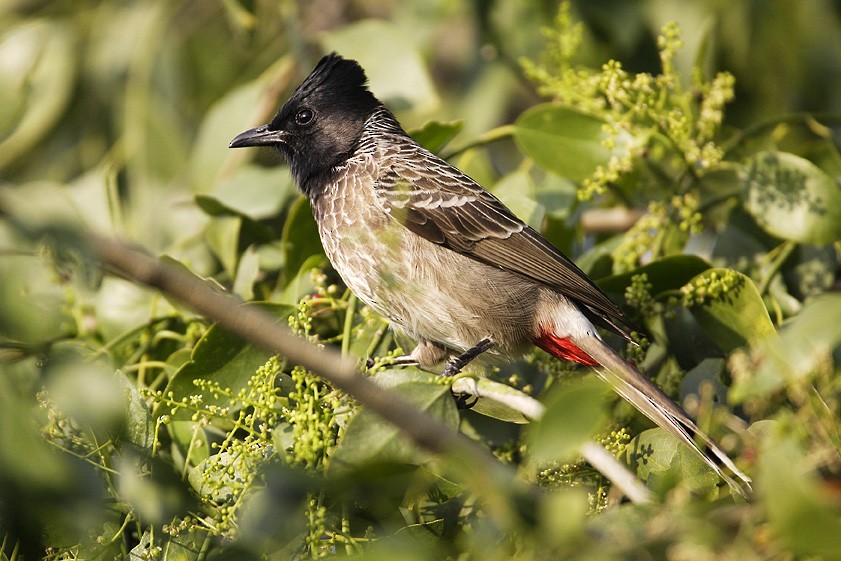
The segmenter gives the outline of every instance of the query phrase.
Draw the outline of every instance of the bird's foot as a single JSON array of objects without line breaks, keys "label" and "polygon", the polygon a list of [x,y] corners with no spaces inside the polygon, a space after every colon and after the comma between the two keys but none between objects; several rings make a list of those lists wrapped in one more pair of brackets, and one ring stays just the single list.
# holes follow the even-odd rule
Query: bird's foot
[{"label": "bird's foot", "polygon": [[[442,373],[442,376],[451,378],[459,374],[466,365],[478,356],[494,346],[494,342],[489,336],[481,340],[475,345],[460,355],[451,358],[446,364]],[[472,396],[468,394],[452,392],[451,392],[459,409],[471,409],[478,401],[478,396]]]},{"label": "bird's foot", "polygon": [[458,409],[470,409],[477,404],[481,396],[477,379],[469,375],[462,375],[457,378],[452,380],[451,393]]},{"label": "bird's foot", "polygon": [[461,410],[467,410],[473,408],[479,400],[479,396],[473,396],[469,394],[461,393],[454,392],[451,388],[451,394],[453,397],[457,408]]}]

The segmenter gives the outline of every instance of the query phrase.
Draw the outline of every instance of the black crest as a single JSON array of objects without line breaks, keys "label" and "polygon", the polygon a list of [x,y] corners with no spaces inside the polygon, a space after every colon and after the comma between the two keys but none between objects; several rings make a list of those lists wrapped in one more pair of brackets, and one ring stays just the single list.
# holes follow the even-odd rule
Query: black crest
[{"label": "black crest", "polygon": [[[332,92],[340,96],[364,96],[362,92],[367,92],[367,78],[363,69],[355,60],[345,59],[335,52],[323,57],[305,80],[292,94],[289,98],[304,97],[321,92]],[[369,91],[368,96],[373,97]]]},{"label": "black crest", "polygon": [[289,99],[267,126],[269,131],[283,131],[282,141],[276,144],[285,155],[298,184],[302,191],[309,196],[314,196],[328,184],[335,169],[350,157],[358,145],[367,120],[381,104],[368,89],[365,72],[357,62],[333,53],[322,58],[307,78],[294,90]]}]

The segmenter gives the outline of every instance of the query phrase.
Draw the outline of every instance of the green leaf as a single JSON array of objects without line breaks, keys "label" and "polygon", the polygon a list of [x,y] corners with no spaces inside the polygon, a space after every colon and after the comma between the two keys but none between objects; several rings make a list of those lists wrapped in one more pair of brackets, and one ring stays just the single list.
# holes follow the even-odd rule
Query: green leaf
[{"label": "green leaf", "polygon": [[[203,192],[215,183],[226,162],[234,153],[228,147],[228,143],[239,133],[248,128],[263,123],[254,123],[255,108],[260,107],[261,101],[267,93],[278,89],[277,84],[272,83],[289,73],[294,61],[290,54],[281,58],[257,79],[231,91],[210,108],[200,126],[192,151],[189,164],[192,182],[197,192]],[[248,153],[238,152],[242,158]]]},{"label": "green leaf", "polygon": [[[421,56],[404,31],[386,20],[366,19],[346,25],[323,36],[322,43],[326,51],[340,52],[343,56],[357,60],[364,67],[369,80],[371,91],[381,100],[395,110],[411,108],[418,113],[430,112],[438,107],[439,99]],[[399,72],[399,79],[394,78]]]},{"label": "green leaf", "polygon": [[581,445],[592,438],[607,423],[606,402],[610,387],[594,377],[587,377],[564,386],[556,390],[547,398],[546,409],[540,420],[530,427],[528,438],[531,461],[539,464],[555,461],[567,461],[576,456]]},{"label": "green leaf", "polygon": [[779,240],[771,236],[757,225],[756,220],[745,210],[740,207],[736,207],[728,214],[726,223],[721,231],[717,234],[712,255],[712,259],[725,262],[727,264],[736,264],[742,262],[753,262],[764,258],[766,253],[779,244]]},{"label": "green leaf", "polygon": [[384,355],[392,348],[393,336],[393,331],[388,328],[388,322],[375,314],[359,314],[362,304],[357,301],[352,312],[355,316],[355,324],[351,331],[350,341],[347,349],[351,356],[363,359]]},{"label": "green leaf", "polygon": [[623,240],[624,235],[615,235],[589,249],[577,257],[576,264],[587,274],[592,278],[607,278],[612,274],[613,268],[613,254]]},{"label": "green leaf", "polygon": [[[100,527],[96,528],[96,535],[92,531],[78,546],[73,548],[73,553],[77,559],[94,559],[98,560],[111,559],[125,559],[124,544],[119,540],[112,539],[114,536],[119,535],[124,529],[120,519],[114,516],[112,520],[105,521]],[[93,525],[89,526],[93,529]]]},{"label": "green leaf", "polygon": [[548,216],[555,219],[566,226],[565,221],[570,218],[572,214],[576,209],[578,204],[577,189],[575,182],[547,171],[543,177],[535,186],[537,202],[544,208]]},{"label": "green leaf", "polygon": [[841,189],[834,179],[808,160],[787,152],[764,152],[754,156],[747,162],[743,175],[746,189],[744,204],[749,213],[753,215],[759,225],[769,233],[780,238],[808,244],[821,245],[841,240]]},{"label": "green leaf", "polygon": [[250,479],[250,475],[256,468],[258,461],[255,456],[232,452],[225,450],[208,457],[188,473],[189,483],[198,494],[204,498],[216,502],[223,503],[231,501],[240,490],[243,481]]},{"label": "green leaf", "polygon": [[681,482],[696,492],[710,492],[717,488],[719,477],[700,458],[694,451],[661,428],[654,428],[642,432],[627,445],[629,464],[639,477],[650,486],[664,491]]},{"label": "green leaf", "polygon": [[[397,428],[370,411],[361,409],[349,422],[342,438],[331,457],[330,470],[344,470],[374,462],[391,462],[415,464],[423,462],[427,455],[405,438]],[[455,429],[458,424],[458,413],[448,387],[434,381],[430,375],[413,369],[396,369],[379,373],[373,377],[373,381],[380,383],[398,393],[409,403]],[[407,381],[400,382],[401,378]]]},{"label": "green leaf", "polygon": [[253,299],[254,295],[253,286],[260,274],[259,265],[260,258],[254,246],[249,246],[240,258],[233,287],[232,292],[241,298],[246,301]]},{"label": "green leaf", "polygon": [[302,267],[306,262],[310,268],[310,257],[324,255],[316,223],[313,217],[309,202],[306,198],[300,197],[293,203],[283,227],[281,238],[282,249],[284,256],[284,269],[280,286],[285,287],[302,271]]},{"label": "green leaf", "polygon": [[3,209],[33,231],[57,227],[88,229],[103,233],[111,232],[112,227],[107,188],[103,176],[103,170],[99,169],[84,174],[71,183],[62,184],[45,181],[34,181],[3,191]]},{"label": "green leaf", "polygon": [[151,451],[155,441],[155,423],[146,401],[135,386],[123,373],[118,371],[115,375],[124,392],[128,397],[126,416],[126,430],[129,441],[135,445],[146,451]]},{"label": "green leaf", "polygon": [[815,476],[808,459],[808,452],[792,438],[781,434],[779,429],[770,431],[762,446],[757,479],[757,488],[764,501],[768,516],[776,537],[781,540],[797,555],[836,559],[841,558],[841,513],[836,505],[826,498],[832,494],[821,488],[819,480]]},{"label": "green leaf", "polygon": [[210,539],[205,532],[191,531],[193,532],[182,532],[175,536],[168,536],[164,539],[162,548],[158,557],[163,561],[198,561],[204,558],[204,542]]},{"label": "green leaf", "polygon": [[460,120],[447,122],[431,120],[425,123],[422,127],[408,131],[410,135],[420,144],[433,153],[437,153],[447,145],[464,127],[464,122]]},{"label": "green leaf", "polygon": [[493,186],[492,191],[515,215],[534,228],[539,229],[545,216],[545,209],[536,199],[535,188],[530,174],[524,170],[517,170],[503,177]]},{"label": "green leaf", "polygon": [[169,535],[165,533],[161,536],[156,536],[153,546],[150,532],[146,531],[141,537],[138,544],[127,554],[126,559],[133,560],[156,558],[162,561],[197,561],[204,558],[206,546],[204,542],[209,539],[206,532],[200,531],[181,532],[176,535]]},{"label": "green leaf", "polygon": [[77,62],[82,53],[75,47],[74,26],[49,19],[33,19],[14,26],[9,25],[18,18],[9,17],[5,23],[3,35],[0,39],[0,170],[13,164],[37,147],[64,114],[65,109],[73,93]]},{"label": "green leaf", "polygon": [[742,169],[741,165],[725,160],[719,164],[719,167],[707,170],[699,180],[699,193],[701,196],[701,206],[708,204],[715,205],[715,203],[727,198],[736,196],[742,193],[744,186],[743,178],[739,176]]},{"label": "green leaf", "polygon": [[227,274],[231,277],[235,277],[236,265],[239,257],[238,248],[242,224],[244,219],[237,216],[216,217],[208,223],[205,232],[205,238],[209,247],[222,264]]},{"label": "green leaf", "polygon": [[172,464],[157,456],[146,458],[138,456],[130,449],[115,457],[114,468],[118,497],[133,510],[139,521],[152,524],[161,524],[170,522],[175,516],[183,516],[198,507],[197,497],[192,493]]},{"label": "green leaf", "polygon": [[428,384],[434,384],[438,377],[434,374],[425,371],[413,366],[386,369],[376,373],[372,378],[380,386],[387,388],[394,388],[403,384],[411,383]]},{"label": "green leaf", "polygon": [[134,330],[153,319],[163,317],[173,313],[175,309],[159,294],[130,282],[116,277],[105,277],[97,295],[96,305],[97,325],[106,340],[111,340],[123,334]]},{"label": "green leaf", "polygon": [[757,342],[752,351],[757,367],[750,377],[738,377],[730,394],[733,400],[739,402],[750,396],[765,395],[777,391],[790,381],[798,381],[813,373],[831,360],[831,354],[841,343],[841,294],[825,294],[809,300],[800,313],[782,327],[779,337]]},{"label": "green leaf", "polygon": [[239,168],[234,175],[225,181],[216,184],[208,193],[195,195],[196,203],[207,213],[213,216],[228,214],[245,216],[253,220],[260,220],[274,216],[279,213],[283,204],[297,193],[293,181],[287,167],[264,168],[250,165],[246,165]]},{"label": "green leaf", "polygon": [[784,272],[786,283],[799,298],[805,298],[815,296],[830,290],[835,282],[836,272],[839,267],[839,260],[835,248],[831,246],[823,246],[819,247],[804,245],[798,245],[793,254],[794,259],[786,262],[786,268]]},{"label": "green leaf", "polygon": [[41,257],[5,254],[0,257],[0,339],[28,344],[41,344],[59,337],[73,335],[77,327],[67,308],[67,290],[55,282],[55,271]]},{"label": "green leaf", "polygon": [[686,372],[683,377],[680,383],[680,389],[679,402],[683,402],[688,395],[700,395],[702,390],[702,386],[708,385],[712,391],[712,398],[714,403],[721,404],[726,403],[727,397],[727,388],[721,381],[721,377],[725,370],[726,366],[726,361],[722,358],[704,358],[697,365]]},{"label": "green leaf", "polygon": [[[209,392],[201,389],[195,384],[195,380],[204,380],[218,384],[222,388],[229,388],[234,394],[247,387],[247,383],[259,367],[264,365],[272,353],[247,343],[214,324],[196,344],[190,361],[184,364],[173,376],[164,392],[165,397],[170,394],[174,401],[189,400],[190,396],[201,395],[203,407],[210,404],[224,407],[229,404],[229,399],[223,396],[215,397]],[[285,305],[260,303],[259,306],[277,316],[279,323],[285,324],[289,316],[296,312],[294,307]],[[173,418],[179,420],[191,419],[192,411],[178,407]]]},{"label": "green leaf", "polygon": [[663,292],[676,290],[704,271],[710,268],[709,264],[701,258],[694,255],[671,255],[637,268],[632,271],[599,279],[595,282],[606,292],[624,296],[625,289],[630,286],[632,277],[642,274],[646,275],[651,286],[650,293],[655,297]]},{"label": "green leaf", "polygon": [[568,107],[555,104],[542,104],[525,111],[515,122],[514,137],[521,150],[541,166],[563,177],[577,181],[582,180],[591,175],[599,165],[606,165],[610,156],[610,151],[601,144],[604,134],[602,127],[604,123],[601,119]]},{"label": "green leaf", "polygon": [[273,293],[270,299],[275,301],[292,305],[297,305],[303,296],[311,293],[315,290],[315,286],[312,275],[310,273],[312,269],[321,267],[326,259],[323,255],[314,255],[307,259],[300,267],[297,275],[290,275],[291,280],[281,279],[286,282],[280,286]]},{"label": "green leaf", "polygon": [[166,426],[174,445],[178,447],[184,461],[190,465],[195,466],[207,459],[210,455],[208,436],[202,424],[198,422],[190,421],[171,421]]},{"label": "green leaf", "polygon": [[647,322],[646,326],[649,330],[654,339],[666,344],[669,352],[683,369],[691,369],[705,359],[709,357],[720,357],[724,355],[720,348],[711,340],[690,310],[682,307],[676,307],[669,313]]},{"label": "green leaf", "polygon": [[575,542],[585,530],[589,507],[589,500],[587,492],[583,489],[561,487],[546,494],[539,503],[539,514],[536,519],[538,523],[544,543],[563,547]]},{"label": "green leaf", "polygon": [[[39,492],[43,489],[53,489],[69,488],[76,485],[72,459],[47,441],[40,432],[40,426],[34,422],[33,411],[36,406],[34,398],[22,399],[16,383],[22,376],[7,364],[4,364],[0,378],[0,470],[3,474],[3,489],[5,494],[10,485],[16,485],[31,492]],[[18,370],[27,370],[26,374],[36,374],[42,367],[33,359],[20,363]]]},{"label": "green leaf", "polygon": [[532,403],[537,401],[534,398],[510,386],[485,378],[462,378],[453,385],[453,391],[459,392],[458,386],[465,384],[470,388],[470,395],[478,394],[479,399],[470,411],[509,423],[522,424],[530,423],[531,417],[538,417],[541,412],[533,410]]},{"label": "green leaf", "polygon": [[822,295],[811,299],[799,314],[783,330],[780,348],[785,350],[786,361],[793,376],[800,378],[812,372],[819,367],[830,351],[841,345],[841,295],[836,293]]},{"label": "green leaf", "polygon": [[728,353],[751,342],[774,336],[776,332],[761,297],[751,279],[741,273],[728,269],[709,269],[695,277],[686,285],[704,301],[690,305],[690,310],[708,337],[724,352]]}]

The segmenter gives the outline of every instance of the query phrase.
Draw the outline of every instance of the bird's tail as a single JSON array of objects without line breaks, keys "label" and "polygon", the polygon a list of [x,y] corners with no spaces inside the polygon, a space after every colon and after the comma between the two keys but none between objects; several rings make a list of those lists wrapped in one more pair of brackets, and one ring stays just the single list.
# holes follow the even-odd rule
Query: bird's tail
[{"label": "bird's tail", "polygon": [[556,357],[595,367],[596,373],[613,387],[616,392],[655,423],[695,451],[734,491],[745,498],[751,491],[751,481],[713,441],[700,430],[688,414],[648,379],[596,336],[573,336],[562,338],[544,332],[536,342],[538,346]]}]

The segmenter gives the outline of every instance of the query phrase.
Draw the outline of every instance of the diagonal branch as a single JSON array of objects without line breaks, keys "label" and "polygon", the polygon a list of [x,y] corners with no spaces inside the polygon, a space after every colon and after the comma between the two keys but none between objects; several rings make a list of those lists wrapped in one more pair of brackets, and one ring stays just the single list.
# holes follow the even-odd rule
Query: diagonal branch
[{"label": "diagonal branch", "polygon": [[291,362],[312,371],[344,391],[399,428],[420,447],[436,454],[464,453],[473,461],[485,467],[500,465],[490,454],[456,431],[413,407],[399,395],[376,384],[360,374],[354,360],[340,356],[339,352],[329,348],[320,348],[298,337],[287,327],[277,323],[275,318],[259,309],[249,307],[229,296],[213,290],[198,278],[182,269],[171,266],[138,249],[111,238],[91,234],[86,237],[86,244],[108,268],[134,282],[154,288],[180,301],[205,317],[216,322],[230,332],[269,351],[278,353]]}]

